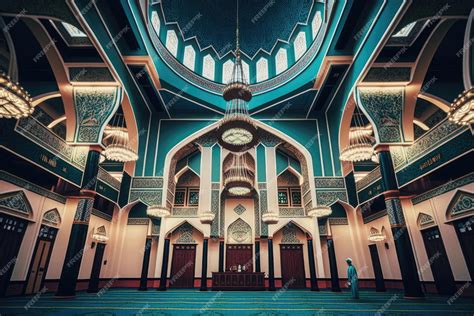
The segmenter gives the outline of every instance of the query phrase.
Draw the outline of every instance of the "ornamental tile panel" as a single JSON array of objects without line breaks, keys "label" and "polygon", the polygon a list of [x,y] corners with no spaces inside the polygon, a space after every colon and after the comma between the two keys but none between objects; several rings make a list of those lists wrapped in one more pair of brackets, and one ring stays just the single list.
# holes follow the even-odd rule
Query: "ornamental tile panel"
[{"label": "ornamental tile panel", "polygon": [[15,191],[4,193],[0,195],[0,208],[8,209],[8,210],[20,213],[24,216],[25,215],[29,216],[32,215],[32,208],[25,194],[22,190],[18,190],[20,191]]},{"label": "ornamental tile panel", "polygon": [[134,177],[133,176],[131,188],[150,189],[163,188],[163,177]]},{"label": "ornamental tile panel", "polygon": [[340,177],[315,177],[315,185],[316,189],[333,188],[345,189],[345,183],[344,178]]},{"label": "ornamental tile panel", "polygon": [[234,212],[238,215],[242,215],[246,210],[246,209],[243,205],[239,204],[234,208]]}]

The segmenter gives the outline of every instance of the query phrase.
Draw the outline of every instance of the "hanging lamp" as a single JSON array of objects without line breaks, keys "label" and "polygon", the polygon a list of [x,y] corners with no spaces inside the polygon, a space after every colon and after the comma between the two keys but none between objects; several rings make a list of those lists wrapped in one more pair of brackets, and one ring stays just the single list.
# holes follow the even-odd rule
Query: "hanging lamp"
[{"label": "hanging lamp", "polygon": [[108,126],[105,131],[105,136],[104,140],[105,148],[103,153],[107,160],[122,162],[136,161],[138,159],[138,155],[134,149],[130,146],[129,141],[128,131],[125,125],[123,114],[115,114],[112,124],[112,126]]},{"label": "hanging lamp", "polygon": [[372,128],[365,127],[363,120],[363,115],[357,105],[355,105],[354,120],[355,126],[350,128],[349,135],[349,145],[341,151],[340,156],[340,160],[344,161],[348,161],[355,162],[360,161],[371,160],[374,153],[372,143]]},{"label": "hanging lamp", "polygon": [[28,93],[17,83],[14,83],[9,76],[4,73],[0,73],[0,118],[12,118],[17,119],[31,115],[34,111],[34,107],[32,103],[32,99]]},{"label": "hanging lamp", "polygon": [[249,195],[252,191],[254,187],[254,174],[251,170],[247,163],[245,154],[237,153],[233,155],[232,162],[231,166],[224,172],[224,186],[227,191],[232,195],[237,196],[244,196]]},{"label": "hanging lamp", "polygon": [[474,87],[466,90],[455,99],[451,105],[448,115],[448,119],[460,125],[467,125],[474,124]]},{"label": "hanging lamp", "polygon": [[321,217],[326,217],[332,214],[332,210],[331,207],[324,205],[319,205],[309,210],[307,214],[308,214],[308,216],[320,218]]},{"label": "hanging lamp", "polygon": [[251,101],[252,95],[250,87],[244,73],[241,58],[239,39],[239,4],[237,0],[237,17],[235,62],[233,67],[231,79],[226,85],[223,90],[223,98],[227,103],[225,115],[218,125],[217,130],[217,138],[220,145],[225,148],[233,152],[244,152],[256,145],[257,141],[257,128],[254,122],[249,115],[247,102]]}]

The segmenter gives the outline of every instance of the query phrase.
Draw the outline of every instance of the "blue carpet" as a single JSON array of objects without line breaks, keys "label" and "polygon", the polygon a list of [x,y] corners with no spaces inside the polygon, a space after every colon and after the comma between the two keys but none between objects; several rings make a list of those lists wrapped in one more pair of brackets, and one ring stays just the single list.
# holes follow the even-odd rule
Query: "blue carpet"
[{"label": "blue carpet", "polygon": [[139,292],[135,290],[111,289],[99,294],[78,293],[74,299],[57,299],[50,293],[33,296],[12,297],[0,299],[0,316],[11,315],[168,315],[285,315],[418,315],[474,315],[474,299],[459,298],[448,304],[449,296],[429,296],[425,299],[416,301],[404,299],[402,292],[391,292],[379,293],[368,291],[361,291],[361,299],[357,301],[352,300],[349,292],[335,293],[326,291],[316,292],[294,290],[270,292],[201,292],[194,290],[169,290],[165,292],[160,292],[152,289],[146,292]]}]

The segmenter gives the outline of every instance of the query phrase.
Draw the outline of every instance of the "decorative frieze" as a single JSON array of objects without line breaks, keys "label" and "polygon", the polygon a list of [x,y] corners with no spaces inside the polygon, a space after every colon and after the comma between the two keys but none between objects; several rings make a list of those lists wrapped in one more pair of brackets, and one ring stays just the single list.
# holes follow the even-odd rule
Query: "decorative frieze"
[{"label": "decorative frieze", "polygon": [[198,212],[198,208],[196,207],[174,207],[172,210],[172,216],[177,217],[192,217],[197,216]]},{"label": "decorative frieze", "polygon": [[105,170],[103,168],[99,167],[98,174],[98,179],[104,182],[109,185],[113,188],[117,190],[120,190],[120,181],[119,181],[111,175]]},{"label": "decorative frieze", "polygon": [[465,176],[449,182],[419,195],[412,199],[412,203],[415,205],[420,203],[424,201],[440,195],[455,189],[474,182],[474,172],[466,175]]},{"label": "decorative frieze", "polygon": [[129,201],[132,202],[139,200],[148,205],[160,205],[162,200],[162,192],[161,190],[153,191],[131,190],[130,193],[130,197]]},{"label": "decorative frieze", "polygon": [[132,180],[132,184],[131,186],[133,190],[133,188],[148,189],[152,189],[163,188],[163,177],[133,177]]},{"label": "decorative frieze", "polygon": [[112,221],[112,216],[94,208],[92,210],[92,215],[99,217],[108,221]]},{"label": "decorative frieze", "polygon": [[348,200],[346,191],[316,191],[317,205],[330,205],[339,200],[345,202],[349,201]]},{"label": "decorative frieze", "polygon": [[343,177],[315,177],[315,184],[316,190],[321,189],[345,189],[345,182]]},{"label": "decorative frieze", "polygon": [[328,220],[329,224],[332,225],[349,225],[348,220],[347,218],[341,217],[329,217]]},{"label": "decorative frieze", "polygon": [[147,218],[128,218],[127,223],[127,225],[148,225],[149,221],[149,219]]},{"label": "decorative frieze", "polygon": [[301,207],[280,207],[279,209],[279,213],[280,217],[303,217],[305,216],[305,212],[303,208]]}]

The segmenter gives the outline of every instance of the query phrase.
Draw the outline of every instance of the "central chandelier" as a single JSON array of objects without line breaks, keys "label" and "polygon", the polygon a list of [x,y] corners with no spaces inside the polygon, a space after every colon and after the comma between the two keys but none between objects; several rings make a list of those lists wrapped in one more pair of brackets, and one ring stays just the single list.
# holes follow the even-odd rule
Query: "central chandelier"
[{"label": "central chandelier", "polygon": [[34,110],[34,106],[32,103],[32,99],[28,93],[17,83],[14,83],[9,76],[4,73],[0,73],[0,118],[10,118],[19,119],[23,117],[26,117],[32,114]]},{"label": "central chandelier", "polygon": [[232,154],[233,156],[232,164],[224,173],[224,186],[227,191],[232,195],[237,196],[244,196],[249,195],[252,191],[254,187],[254,174],[251,170],[247,163],[245,154],[237,153],[239,154]]},{"label": "central chandelier", "polygon": [[251,118],[248,112],[248,103],[252,97],[252,93],[247,80],[245,77],[242,65],[239,42],[239,34],[238,1],[237,2],[237,17],[235,62],[233,67],[231,79],[226,85],[223,90],[223,97],[227,104],[225,115],[218,125],[217,130],[217,138],[220,145],[225,148],[233,152],[241,152],[246,151],[254,146],[257,142],[257,128],[254,122]]},{"label": "central chandelier", "polygon": [[129,141],[129,137],[127,128],[125,126],[124,118],[122,114],[116,114],[113,121],[112,126],[108,126],[105,131],[104,143],[106,147],[103,152],[106,159],[114,161],[123,162],[135,161],[138,159],[138,155],[134,149],[130,146]]},{"label": "central chandelier", "polygon": [[159,205],[151,205],[147,207],[147,216],[151,218],[160,218],[165,217],[170,215],[170,213],[169,209],[163,206]]},{"label": "central chandelier", "polygon": [[451,105],[448,115],[448,119],[460,125],[465,125],[474,124],[474,88],[469,88],[471,89],[466,90],[455,99]]},{"label": "central chandelier", "polygon": [[364,126],[363,121],[363,115],[356,105],[354,115],[354,122],[356,126],[350,128],[349,135],[349,145],[341,151],[340,156],[340,160],[345,161],[355,162],[360,161],[371,160],[374,153],[372,143],[373,137],[371,136],[372,132],[372,128]]},{"label": "central chandelier", "polygon": [[312,217],[318,217],[318,218],[322,217],[326,217],[332,214],[332,209],[328,206],[323,205],[319,205],[309,210],[307,214]]}]

